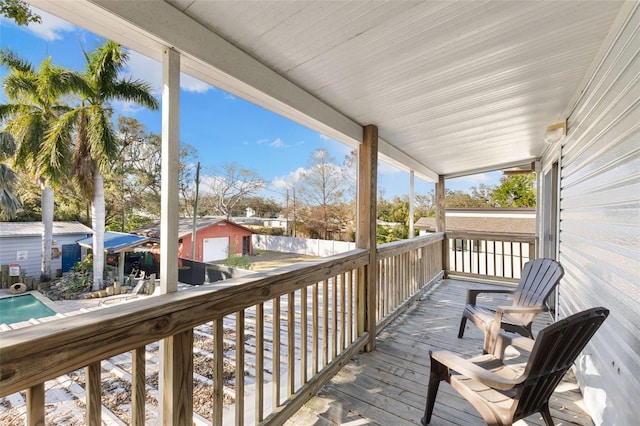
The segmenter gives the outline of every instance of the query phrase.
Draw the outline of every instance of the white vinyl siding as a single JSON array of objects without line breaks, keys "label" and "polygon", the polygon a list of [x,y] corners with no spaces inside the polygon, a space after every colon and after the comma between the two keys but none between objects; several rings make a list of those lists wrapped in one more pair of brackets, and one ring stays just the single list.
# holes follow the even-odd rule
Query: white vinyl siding
[{"label": "white vinyl siding", "polygon": [[640,388],[640,313],[637,308],[640,304],[640,13],[637,6],[617,36],[568,119],[568,134],[562,149],[560,183],[559,259],[566,272],[560,287],[560,317],[595,306],[603,306],[611,310],[610,316],[576,362],[577,375],[586,403],[596,425],[636,425],[640,415],[637,399]]}]

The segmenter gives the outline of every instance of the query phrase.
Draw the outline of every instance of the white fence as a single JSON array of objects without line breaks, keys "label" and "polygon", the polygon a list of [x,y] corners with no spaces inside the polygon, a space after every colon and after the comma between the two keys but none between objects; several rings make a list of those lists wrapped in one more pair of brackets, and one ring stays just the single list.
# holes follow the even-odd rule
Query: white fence
[{"label": "white fence", "polygon": [[313,256],[324,257],[346,252],[355,249],[355,243],[329,240],[310,239],[263,235],[253,234],[252,239],[253,249],[263,250],[284,252],[301,254]]}]

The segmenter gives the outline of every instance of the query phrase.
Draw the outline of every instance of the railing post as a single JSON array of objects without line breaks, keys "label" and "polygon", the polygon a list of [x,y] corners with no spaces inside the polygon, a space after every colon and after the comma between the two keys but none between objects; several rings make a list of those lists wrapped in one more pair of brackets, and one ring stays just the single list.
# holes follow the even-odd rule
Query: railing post
[{"label": "railing post", "polygon": [[440,176],[436,185],[436,232],[445,232],[445,237],[442,244],[442,263],[443,277],[446,278],[448,274],[449,266],[449,243],[446,234],[446,215],[445,192],[445,180],[444,176]]},{"label": "railing post", "polygon": [[377,216],[376,211],[378,140],[378,128],[373,125],[368,125],[363,128],[363,142],[359,145],[358,166],[357,209],[357,222],[356,247],[369,250],[369,261],[364,273],[359,276],[358,282],[360,289],[358,293],[361,298],[359,306],[360,310],[358,317],[362,322],[363,330],[369,333],[369,340],[365,348],[366,351],[371,351],[375,348],[376,326],[376,291],[377,269],[376,246]]}]

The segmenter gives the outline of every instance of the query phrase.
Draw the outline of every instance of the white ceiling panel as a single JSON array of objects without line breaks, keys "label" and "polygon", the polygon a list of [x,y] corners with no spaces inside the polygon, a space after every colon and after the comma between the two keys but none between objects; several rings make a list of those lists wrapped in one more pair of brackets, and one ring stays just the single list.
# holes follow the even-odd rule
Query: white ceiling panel
[{"label": "white ceiling panel", "polygon": [[357,125],[377,124],[386,154],[410,169],[415,168],[432,179],[434,175],[454,176],[539,158],[547,147],[543,141],[545,128],[565,117],[587,80],[586,75],[597,63],[605,39],[616,30],[618,13],[630,5],[622,1],[564,0],[494,1],[247,1],[175,0],[136,2],[121,0],[89,0],[74,2],[73,13],[65,13],[63,3],[50,0],[28,0],[79,25],[78,20],[97,20],[104,28],[110,19],[118,23],[118,32],[105,34],[130,47],[159,42],[174,47],[183,54],[183,70],[349,144],[358,139]]}]

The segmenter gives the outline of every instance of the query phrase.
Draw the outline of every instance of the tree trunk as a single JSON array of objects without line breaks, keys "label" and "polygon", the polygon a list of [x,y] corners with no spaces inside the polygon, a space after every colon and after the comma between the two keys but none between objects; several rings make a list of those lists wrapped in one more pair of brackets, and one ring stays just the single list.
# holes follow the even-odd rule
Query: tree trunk
[{"label": "tree trunk", "polygon": [[54,202],[54,190],[46,185],[44,182],[41,182],[41,198],[42,220],[43,225],[41,263],[41,269],[40,282],[48,282],[51,278],[51,255],[53,236]]},{"label": "tree trunk", "polygon": [[94,233],[93,236],[93,291],[101,290],[103,284],[104,264],[104,244],[105,222],[105,204],[103,179],[99,171],[96,171],[94,178],[94,197],[92,205],[92,225]]}]

